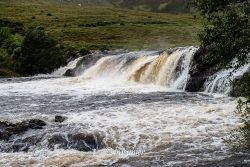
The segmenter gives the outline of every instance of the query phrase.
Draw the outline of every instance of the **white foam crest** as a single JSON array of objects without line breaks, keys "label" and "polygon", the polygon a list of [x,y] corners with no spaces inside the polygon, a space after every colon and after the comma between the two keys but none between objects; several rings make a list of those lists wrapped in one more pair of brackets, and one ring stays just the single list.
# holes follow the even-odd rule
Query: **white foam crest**
[{"label": "white foam crest", "polygon": [[190,68],[194,53],[199,49],[195,47],[188,47],[182,54],[182,59],[180,63],[179,71],[177,71],[178,75],[178,77],[173,80],[171,84],[171,87],[174,89],[178,89],[185,90],[187,82],[190,76],[189,73]]},{"label": "white foam crest", "polygon": [[[204,85],[205,90],[204,92],[208,93],[212,93],[225,94],[225,95],[229,94],[232,88],[232,83],[231,83],[234,79],[239,77],[249,70],[250,64],[246,64],[236,70],[235,70],[232,68],[221,70],[216,73],[208,78]],[[236,63],[236,59],[235,58],[232,62],[232,64],[234,64]]]},{"label": "white foam crest", "polygon": [[79,58],[74,59],[76,60],[71,61],[65,66],[59,68],[52,73],[52,75],[57,75],[62,76],[67,70],[75,68],[77,64],[82,58],[83,57],[79,57]]}]

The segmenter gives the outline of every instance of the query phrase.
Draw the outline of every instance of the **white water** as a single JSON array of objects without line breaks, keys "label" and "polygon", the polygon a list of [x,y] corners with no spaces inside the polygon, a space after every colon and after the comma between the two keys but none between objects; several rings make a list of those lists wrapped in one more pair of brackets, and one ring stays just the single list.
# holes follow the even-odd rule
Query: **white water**
[{"label": "white water", "polygon": [[75,68],[77,64],[82,58],[83,57],[79,57],[79,58],[74,59],[76,60],[71,61],[65,66],[61,67],[53,72],[52,75],[57,75],[62,76],[67,70]]},{"label": "white water", "polygon": [[[230,93],[231,89],[232,82],[234,79],[239,77],[249,70],[250,64],[247,64],[235,70],[232,68],[222,70],[209,77],[209,78],[204,85],[206,94],[207,93],[216,93],[228,95]],[[236,64],[236,60],[234,60],[233,59],[232,64]]]},{"label": "white water", "polygon": [[184,48],[178,48],[177,50],[170,54],[164,52],[160,54],[152,52],[133,53],[119,56],[113,56],[105,57],[101,59],[93,66],[84,72],[79,78],[88,79],[110,79],[122,82],[133,81],[144,84],[152,84],[166,87],[175,90],[179,89],[184,91],[189,76],[188,72],[193,55],[198,48],[194,47],[188,47]]},{"label": "white water", "polygon": [[[197,48],[189,47],[178,49],[170,55],[163,53],[159,55],[155,52],[131,53],[126,57],[122,56],[111,56],[100,59],[96,64],[85,71],[80,76],[69,78],[44,79],[29,81],[0,83],[0,121],[18,122],[27,119],[37,118],[46,121],[47,125],[43,130],[31,130],[19,137],[24,138],[34,135],[43,136],[43,140],[30,148],[27,152],[0,152],[0,166],[6,167],[13,166],[73,166],[104,165],[119,166],[123,165],[140,166],[190,166],[199,165],[229,156],[228,149],[222,138],[226,138],[232,129],[241,125],[240,121],[234,110],[237,101],[228,97],[215,97],[198,93],[183,93],[188,77],[189,66],[193,55]],[[103,137],[104,148],[88,152],[84,152],[73,149],[56,148],[52,150],[48,148],[49,140],[54,134],[59,134],[67,138],[69,133],[79,133],[90,134]],[[64,123],[54,123],[54,117],[57,113],[69,117]],[[14,143],[8,142],[6,147],[16,143],[13,137]],[[0,146],[5,145],[5,141],[0,141]]]}]

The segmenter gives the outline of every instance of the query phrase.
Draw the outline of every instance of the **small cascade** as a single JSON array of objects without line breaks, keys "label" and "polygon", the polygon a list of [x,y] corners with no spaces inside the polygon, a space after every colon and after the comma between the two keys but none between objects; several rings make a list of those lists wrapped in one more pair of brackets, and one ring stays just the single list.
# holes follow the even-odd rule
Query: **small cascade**
[{"label": "small cascade", "polygon": [[[209,77],[207,81],[206,81],[204,85],[204,89],[206,93],[215,93],[228,95],[230,93],[231,89],[232,82],[234,79],[239,77],[249,70],[250,64],[247,64],[235,70],[233,68],[225,69],[222,70]],[[236,59],[234,60],[233,60],[231,64],[235,64],[236,63]]]},{"label": "small cascade", "polygon": [[188,74],[189,68],[192,58],[194,54],[198,48],[194,47],[186,47],[182,48],[178,48],[174,50],[160,53],[158,52],[132,52],[116,56],[110,56],[101,58],[96,64],[85,71],[80,77],[87,78],[105,78],[120,79],[124,81],[132,81],[145,84],[153,84],[171,88],[184,90],[188,79]]},{"label": "small cascade", "polygon": [[75,68],[77,64],[82,58],[83,57],[80,57],[76,59],[72,61],[71,61],[66,65],[68,66],[61,67],[53,72],[52,75],[57,75],[61,76],[64,75],[67,70]]},{"label": "small cascade", "polygon": [[166,53],[164,53],[157,57],[156,60],[151,63],[145,72],[143,77],[142,78],[141,82],[145,83],[155,83],[153,84],[164,86],[175,89],[180,89],[184,90],[187,82],[188,77],[188,73],[191,61],[194,54],[197,50],[197,48],[193,47],[188,47],[184,48],[178,48],[177,50],[170,54]]}]

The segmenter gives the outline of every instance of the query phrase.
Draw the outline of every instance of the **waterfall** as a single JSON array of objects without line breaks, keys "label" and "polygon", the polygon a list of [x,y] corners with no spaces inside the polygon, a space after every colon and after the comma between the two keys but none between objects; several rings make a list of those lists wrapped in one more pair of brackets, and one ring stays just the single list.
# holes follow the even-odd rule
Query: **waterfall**
[{"label": "waterfall", "polygon": [[[226,95],[230,93],[232,86],[232,81],[237,78],[241,76],[246,72],[249,70],[250,64],[246,64],[236,70],[232,69],[234,68],[224,69],[219,71],[213,75],[208,78],[204,85],[204,89],[206,93],[215,93],[224,94]],[[235,58],[231,63],[232,65],[236,63],[237,61]]]},{"label": "waterfall", "polygon": [[81,57],[80,57],[76,59],[72,61],[71,61],[66,65],[68,66],[61,67],[53,72],[52,75],[64,75],[64,74],[68,69],[72,69],[76,67],[77,63],[83,58]]},{"label": "waterfall", "polygon": [[131,81],[146,84],[153,84],[175,89],[179,89],[184,90],[188,79],[188,73],[191,61],[194,54],[198,48],[194,47],[185,47],[183,48],[178,48],[172,51],[168,51],[160,53],[158,52],[132,52],[116,56],[110,56],[101,58],[95,65],[85,71],[80,77],[85,78],[97,78],[101,77],[103,78],[120,79],[126,81]]},{"label": "waterfall", "polygon": [[[106,79],[110,81],[118,80],[122,82],[134,82],[144,84],[152,84],[161,86],[169,88],[176,90],[185,90],[187,82],[190,76],[189,75],[190,65],[192,61],[194,55],[198,48],[193,46],[189,47],[183,47],[172,49],[166,51],[160,52],[156,51],[138,52],[132,52],[115,55],[110,54],[99,59],[95,64],[90,67],[79,72],[78,77],[84,79]],[[230,69],[224,69],[218,72],[211,76],[205,81],[204,86],[205,93],[210,93],[229,94],[231,90],[231,81],[238,77],[242,76],[249,68],[249,63],[248,65],[243,66],[236,70]],[[66,66],[60,68],[53,73],[53,75],[62,75],[69,69],[75,68],[77,63],[83,58],[81,57],[72,61]],[[230,63],[233,65],[238,61],[234,60]]]}]

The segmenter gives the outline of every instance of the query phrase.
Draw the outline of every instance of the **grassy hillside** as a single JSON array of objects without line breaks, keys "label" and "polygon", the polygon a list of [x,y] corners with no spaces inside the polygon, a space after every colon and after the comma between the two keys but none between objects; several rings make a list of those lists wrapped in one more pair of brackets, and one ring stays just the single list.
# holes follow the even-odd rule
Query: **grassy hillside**
[{"label": "grassy hillside", "polygon": [[0,0],[0,27],[8,27],[16,29],[9,38],[0,48],[0,77],[20,76],[20,74],[16,69],[15,64],[19,64],[18,60],[14,60],[12,55],[19,51],[18,48],[26,35],[27,30],[36,28],[43,29],[47,35],[58,41],[61,51],[65,57],[82,49],[91,50],[116,49],[141,50],[162,50],[172,47],[192,45],[197,45],[196,33],[200,30],[201,26],[200,20],[187,15],[179,15],[145,12],[104,7],[86,7],[75,5],[58,4],[57,2],[53,3],[49,0],[36,0],[22,0],[18,1],[14,0]]},{"label": "grassy hillside", "polygon": [[130,9],[142,11],[158,12],[167,13],[186,13],[190,11],[185,7],[187,6],[186,1],[188,0],[135,0],[85,0],[9,0],[7,1],[26,2],[37,2],[45,4],[63,4],[79,6],[94,6],[111,7],[127,9]]},{"label": "grassy hillside", "polygon": [[109,0],[109,1],[114,3],[118,3],[119,7],[129,9],[139,10],[144,11],[158,12],[175,13],[187,13],[188,11],[188,9],[186,7],[186,0],[136,0],[138,1],[132,0]]},{"label": "grassy hillside", "polygon": [[0,20],[22,23],[25,28],[35,27],[39,26],[45,28],[46,33],[58,40],[61,45],[78,50],[85,46],[89,46],[93,49],[97,49],[103,46],[114,48],[122,48],[132,50],[156,50],[179,46],[193,45],[197,45],[196,34],[200,27],[199,21],[192,18],[191,16],[183,15],[161,14],[111,8],[97,7],[82,7],[78,6],[56,5],[34,2],[24,2],[26,3],[0,0]]}]

